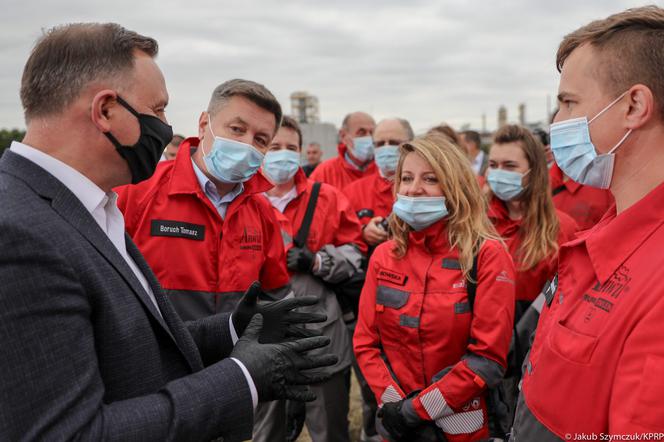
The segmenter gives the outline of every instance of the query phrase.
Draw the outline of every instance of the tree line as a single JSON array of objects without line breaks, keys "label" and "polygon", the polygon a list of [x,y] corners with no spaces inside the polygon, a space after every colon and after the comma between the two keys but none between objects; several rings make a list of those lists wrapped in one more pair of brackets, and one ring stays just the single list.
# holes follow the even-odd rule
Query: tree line
[{"label": "tree line", "polygon": [[18,141],[22,140],[25,135],[25,130],[20,130],[16,128],[11,129],[0,129],[0,157],[6,148],[7,150],[10,146],[12,141]]}]

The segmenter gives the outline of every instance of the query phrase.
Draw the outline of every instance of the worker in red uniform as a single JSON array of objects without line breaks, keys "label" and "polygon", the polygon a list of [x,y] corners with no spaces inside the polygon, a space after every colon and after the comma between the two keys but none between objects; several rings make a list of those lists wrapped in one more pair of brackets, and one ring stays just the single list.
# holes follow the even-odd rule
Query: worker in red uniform
[{"label": "worker in red uniform", "polygon": [[489,190],[489,218],[507,245],[516,267],[515,306],[515,334],[508,360],[508,368],[503,384],[505,402],[512,417],[518,396],[518,385],[521,378],[521,366],[529,347],[529,339],[536,327],[543,299],[542,290],[546,284],[557,272],[559,246],[573,237],[578,228],[572,217],[554,208],[549,189],[547,164],[543,147],[526,128],[515,125],[508,125],[499,129],[494,135],[494,140],[489,152],[487,175]]},{"label": "worker in red uniform", "polygon": [[258,172],[263,156],[280,123],[282,115],[279,103],[264,86],[245,80],[231,80],[220,85],[214,90],[208,109],[199,117],[199,138],[187,138],[181,145],[175,160],[161,163],[151,178],[137,185],[127,186],[118,190],[118,205],[124,214],[126,229],[148,261],[180,316],[185,320],[201,318],[214,313],[232,311],[244,291],[257,279],[274,298],[282,298],[289,290],[284,249],[279,227],[269,203],[262,194],[273,185]]},{"label": "worker in red uniform", "polygon": [[394,200],[394,194],[393,190],[394,176],[398,160],[398,149],[400,144],[413,139],[414,135],[412,128],[406,119],[384,119],[377,124],[373,134],[373,141],[375,148],[375,161],[378,172],[360,179],[352,183],[344,189],[344,193],[350,201],[362,225],[362,238],[367,245],[374,247],[387,240],[386,217],[391,213]]},{"label": "worker in red uniform", "polygon": [[355,112],[347,115],[343,120],[339,134],[338,157],[327,160],[318,165],[310,176],[312,180],[329,184],[341,190],[354,181],[374,173],[376,168],[374,162],[374,148],[372,136],[375,126],[375,121],[371,116],[363,112]]},{"label": "worker in red uniform", "polygon": [[[377,422],[384,436],[396,440],[428,440],[467,441],[483,440],[489,437],[485,394],[487,387],[498,385],[503,375],[512,328],[514,301],[514,264],[486,215],[484,200],[475,176],[466,157],[446,139],[439,136],[416,139],[403,145],[395,179],[397,195],[390,227],[394,237],[378,246],[370,260],[367,278],[360,300],[360,314],[354,340],[354,349],[358,362],[380,405]],[[468,285],[471,280],[477,288],[473,305],[469,303]]]},{"label": "worker in red uniform", "polygon": [[579,226],[580,230],[586,230],[592,228],[601,218],[606,212],[610,206],[614,203],[614,199],[609,190],[594,188],[591,186],[583,185],[572,180],[563,173],[558,165],[554,163],[549,170],[551,190],[555,207],[571,216],[576,221]]},{"label": "worker in red uniform", "polygon": [[499,234],[506,243],[517,268],[515,297],[517,301],[532,302],[540,293],[545,285],[557,272],[557,252],[560,245],[573,238],[574,234],[578,229],[576,222],[568,215],[554,207],[549,191],[547,166],[542,146],[527,129],[516,125],[508,125],[499,129],[494,135],[494,140],[490,149],[487,174],[490,191],[489,216]]},{"label": "worker in red uniform", "polygon": [[[348,423],[349,391],[347,381],[352,360],[352,348],[351,337],[344,321],[339,303],[331,285],[350,278],[361,269],[366,247],[361,240],[359,222],[347,199],[335,188],[326,184],[321,185],[309,231],[305,244],[299,247],[293,241],[303,225],[314,183],[308,180],[300,166],[300,154],[302,146],[302,136],[298,123],[293,119],[284,115],[280,128],[271,143],[264,160],[263,174],[276,185],[265,194],[282,221],[282,233],[287,251],[287,262],[291,277],[291,285],[296,297],[312,295],[320,299],[318,304],[309,308],[311,312],[327,315],[325,323],[313,324],[309,328],[316,328],[331,339],[331,344],[323,350],[338,357],[336,365],[320,370],[331,377],[325,383],[311,385],[311,389],[316,394],[316,401],[306,403],[306,423],[312,442],[349,442]],[[283,441],[285,437],[286,406],[285,401],[275,401],[258,408],[256,412],[253,441]]]},{"label": "worker in red uniform", "polygon": [[664,330],[664,253],[664,149],[664,77],[660,74],[664,61],[664,10],[656,5],[627,10],[591,23],[567,35],[558,49],[557,65],[561,72],[558,99],[561,107],[551,128],[551,146],[557,163],[565,174],[581,184],[611,190],[616,202],[593,229],[578,233],[576,239],[562,246],[559,252],[559,272],[546,291],[547,298],[526,367],[513,432],[514,441],[538,441],[579,440],[582,436],[608,440],[631,440],[664,430]]}]

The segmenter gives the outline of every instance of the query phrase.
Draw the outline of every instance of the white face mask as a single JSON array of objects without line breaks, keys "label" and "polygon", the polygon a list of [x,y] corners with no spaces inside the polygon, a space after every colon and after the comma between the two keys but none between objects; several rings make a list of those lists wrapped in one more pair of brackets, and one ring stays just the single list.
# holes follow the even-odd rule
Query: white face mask
[{"label": "white face mask", "polygon": [[358,160],[363,161],[368,161],[374,159],[374,147],[373,140],[371,136],[365,136],[363,137],[359,137],[353,138],[353,154]]},{"label": "white face mask", "polygon": [[270,180],[271,181],[276,184],[282,184],[288,182],[297,172],[299,168],[300,154],[294,151],[284,149],[276,151],[270,151],[265,155],[263,165],[263,171]]},{"label": "white face mask", "polygon": [[214,134],[209,116],[208,121],[211,133],[214,138],[211,150],[208,154],[203,148],[203,159],[209,173],[222,182],[231,183],[237,183],[246,181],[253,177],[260,167],[263,161],[264,155],[252,146],[241,142],[216,136]]},{"label": "white face mask", "polygon": [[631,128],[614,147],[607,154],[597,154],[597,151],[590,138],[589,125],[625,96],[626,91],[608,105],[589,121],[586,117],[570,119],[551,124],[550,135],[551,148],[556,162],[564,173],[578,183],[601,189],[607,189],[610,185],[613,173],[615,158],[615,152],[623,143],[631,133]]}]

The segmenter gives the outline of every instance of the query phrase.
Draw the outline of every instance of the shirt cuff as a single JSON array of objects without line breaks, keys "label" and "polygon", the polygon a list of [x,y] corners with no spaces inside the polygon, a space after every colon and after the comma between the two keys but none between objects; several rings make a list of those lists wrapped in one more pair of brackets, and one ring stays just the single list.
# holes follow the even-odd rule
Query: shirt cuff
[{"label": "shirt cuff", "polygon": [[242,371],[245,377],[250,390],[252,402],[254,412],[258,403],[258,394],[254,383],[252,379],[250,374],[242,362],[235,358],[229,358],[237,363]]},{"label": "shirt cuff", "polygon": [[229,328],[232,341],[233,345],[235,345],[239,339],[239,338],[233,324],[232,319],[232,315],[233,314],[229,315]]}]

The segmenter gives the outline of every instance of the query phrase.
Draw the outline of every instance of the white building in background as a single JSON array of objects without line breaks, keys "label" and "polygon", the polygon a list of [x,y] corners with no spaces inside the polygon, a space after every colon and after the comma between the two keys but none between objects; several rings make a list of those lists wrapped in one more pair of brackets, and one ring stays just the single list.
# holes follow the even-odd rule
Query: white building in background
[{"label": "white building in background", "polygon": [[303,158],[306,147],[309,143],[316,142],[320,144],[323,152],[323,160],[333,158],[337,156],[338,133],[336,126],[331,123],[320,123],[320,111],[318,98],[315,96],[303,91],[296,91],[291,94],[291,115],[300,125],[302,133]]},{"label": "white building in background", "polygon": [[318,98],[303,91],[296,91],[291,94],[291,116],[299,122],[297,123],[316,123],[320,122],[319,103]]},{"label": "white building in background", "polygon": [[338,134],[337,128],[331,123],[301,123],[300,126],[302,131],[303,153],[309,143],[316,142],[320,144],[323,152],[323,160],[333,158],[337,156]]}]

